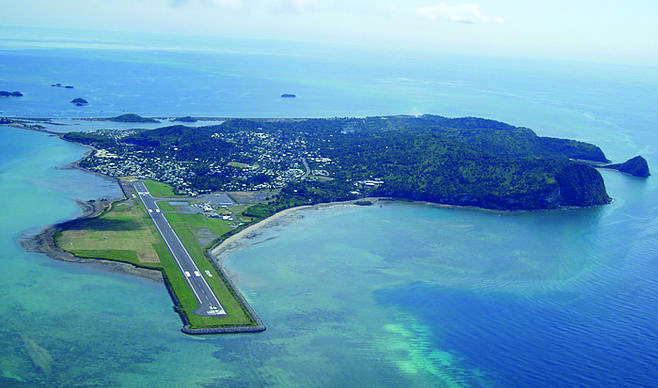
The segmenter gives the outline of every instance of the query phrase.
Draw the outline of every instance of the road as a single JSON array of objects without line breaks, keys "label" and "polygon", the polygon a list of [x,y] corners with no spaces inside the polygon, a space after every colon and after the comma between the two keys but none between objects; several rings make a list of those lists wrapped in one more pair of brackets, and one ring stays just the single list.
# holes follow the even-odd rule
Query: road
[{"label": "road", "polygon": [[303,158],[301,159],[304,165],[305,169],[305,173],[301,179],[303,180],[307,178],[310,175],[311,171],[309,166],[305,158]]},{"label": "road", "polygon": [[132,184],[159,232],[178,265],[178,266],[200,304],[198,309],[194,313],[198,315],[215,316],[227,315],[227,314],[205,277],[213,275],[202,272],[192,258],[158,206],[144,183],[139,181]]}]

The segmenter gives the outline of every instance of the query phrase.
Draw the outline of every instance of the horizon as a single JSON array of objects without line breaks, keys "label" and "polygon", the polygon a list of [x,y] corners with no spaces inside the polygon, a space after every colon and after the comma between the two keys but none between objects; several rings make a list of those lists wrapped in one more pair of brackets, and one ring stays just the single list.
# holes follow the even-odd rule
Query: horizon
[{"label": "horizon", "polygon": [[[92,40],[88,46],[107,36],[120,40],[119,44],[132,46],[136,49],[164,49],[158,41],[177,40],[175,49],[215,49],[221,47],[221,40],[270,41],[351,49],[391,50],[432,55],[450,55],[551,60],[648,66],[658,66],[658,28],[650,16],[658,13],[658,3],[642,0],[631,5],[599,4],[588,8],[588,1],[574,5],[564,1],[529,6],[517,0],[466,2],[438,2],[424,1],[376,3],[368,1],[352,6],[341,1],[301,0],[268,0],[254,1],[232,0],[146,0],[137,4],[121,0],[110,3],[101,0],[80,3],[74,0],[63,0],[55,6],[43,0],[33,0],[30,5],[13,3],[5,8],[5,26],[0,28],[0,46],[10,46],[20,41],[28,47],[38,41],[69,40],[74,37],[81,41]],[[144,45],[141,37],[151,37],[152,46]]]},{"label": "horizon", "polygon": [[[469,53],[446,50],[435,50],[431,51],[412,47],[397,47],[392,50],[382,47],[350,42],[320,42],[304,40],[291,40],[272,38],[263,38],[228,36],[206,36],[171,33],[138,32],[107,30],[86,30],[65,28],[12,26],[0,26],[0,50],[37,50],[41,49],[78,50],[101,50],[143,52],[171,52],[203,54],[227,54],[314,57],[328,57],[337,52],[352,52],[356,55],[368,55],[373,54],[398,58],[400,53],[405,54],[405,59],[414,58],[425,58],[434,59],[448,57],[465,59],[470,58],[497,61],[524,61],[542,63],[557,63],[571,65],[590,65],[610,67],[625,67],[650,70],[658,70],[658,61],[632,61],[621,59],[616,60],[605,58],[577,58],[525,55],[521,54],[507,55],[491,53]],[[266,46],[271,43],[286,47],[286,52],[279,51],[282,47]],[[12,29],[15,35],[3,34]],[[85,35],[75,38],[70,37],[81,33]],[[21,30],[21,34],[15,34],[15,30]],[[197,40],[204,39],[202,43]]]}]

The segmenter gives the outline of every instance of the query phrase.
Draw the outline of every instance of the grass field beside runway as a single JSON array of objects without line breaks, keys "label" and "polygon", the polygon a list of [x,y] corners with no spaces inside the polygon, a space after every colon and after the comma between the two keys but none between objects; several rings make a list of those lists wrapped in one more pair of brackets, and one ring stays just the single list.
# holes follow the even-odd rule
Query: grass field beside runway
[{"label": "grass field beside runway", "polygon": [[[209,231],[217,238],[231,230],[227,222],[217,219],[210,219],[202,215],[182,214],[167,214],[167,218],[206,279],[220,300],[228,315],[223,317],[200,316],[193,313],[199,304],[188,283],[142,204],[138,200],[131,198],[114,204],[111,210],[107,211],[99,217],[79,222],[58,233],[56,237],[56,242],[58,246],[80,257],[112,260],[130,263],[142,267],[163,270],[181,305],[181,309],[188,318],[192,328],[202,328],[247,325],[251,325],[255,323],[205,253],[206,246],[200,245],[197,235],[201,229]],[[213,277],[207,275],[208,270]]]},{"label": "grass field beside runway", "polygon": [[[253,322],[250,316],[235,297],[230,287],[224,282],[222,277],[205,253],[206,249],[213,243],[201,244],[198,235],[201,230],[211,231],[218,238],[232,230],[228,222],[214,218],[209,218],[201,214],[169,213],[165,211],[165,216],[176,232],[185,247],[196,263],[202,273],[206,278],[225,309],[229,313],[228,317],[222,319],[225,324],[249,324]],[[218,318],[211,317],[197,317],[202,319],[207,318],[209,323]],[[206,271],[210,271],[212,277],[207,276]]]},{"label": "grass field beside runway", "polygon": [[146,186],[153,197],[187,197],[184,195],[179,195],[175,194],[173,189],[170,185],[152,180],[143,180]]},{"label": "grass field beside runway", "polygon": [[92,257],[123,261],[142,266],[157,267],[161,260],[154,246],[162,241],[155,227],[140,206],[136,206],[136,201],[131,199],[114,204],[111,210],[98,217],[71,225],[67,230],[58,233],[57,238],[58,246],[81,257]]}]

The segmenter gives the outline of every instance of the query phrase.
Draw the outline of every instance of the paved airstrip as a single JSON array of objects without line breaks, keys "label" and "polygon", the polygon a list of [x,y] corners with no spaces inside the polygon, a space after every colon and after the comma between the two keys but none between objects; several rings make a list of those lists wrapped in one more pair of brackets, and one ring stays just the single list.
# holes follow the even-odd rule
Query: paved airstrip
[{"label": "paved airstrip", "polygon": [[200,304],[199,308],[195,312],[194,314],[210,316],[227,315],[227,314],[214,292],[208,283],[206,277],[211,278],[212,274],[208,271],[202,273],[188,252],[160,209],[144,183],[139,181],[132,184],[159,232]]}]

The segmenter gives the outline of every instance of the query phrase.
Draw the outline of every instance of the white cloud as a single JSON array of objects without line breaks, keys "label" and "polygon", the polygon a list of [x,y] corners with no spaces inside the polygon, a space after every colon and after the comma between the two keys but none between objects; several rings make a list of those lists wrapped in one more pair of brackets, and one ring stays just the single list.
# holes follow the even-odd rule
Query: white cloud
[{"label": "white cloud", "polygon": [[244,6],[244,4],[243,0],[209,0],[210,3],[221,6],[225,7],[234,8],[240,8]]},{"label": "white cloud", "polygon": [[222,8],[237,9],[245,9],[256,10],[260,9],[278,12],[289,13],[302,13],[317,9],[318,4],[318,0],[168,0],[169,5],[173,7],[200,6],[214,6]]},{"label": "white cloud", "polygon": [[506,21],[501,17],[491,17],[484,14],[477,3],[459,4],[453,5],[445,3],[440,3],[435,6],[425,6],[417,9],[416,14],[419,17],[432,20],[440,20],[453,22],[474,24],[483,23],[497,23],[501,24]]},{"label": "white cloud", "polygon": [[194,4],[206,5],[212,5],[227,8],[236,9],[243,8],[245,4],[243,0],[170,0],[169,5],[176,7],[182,7]]},{"label": "white cloud", "polygon": [[289,12],[300,13],[310,11],[314,9],[317,5],[316,0],[266,0],[265,3],[268,7],[276,11],[283,12]]}]

